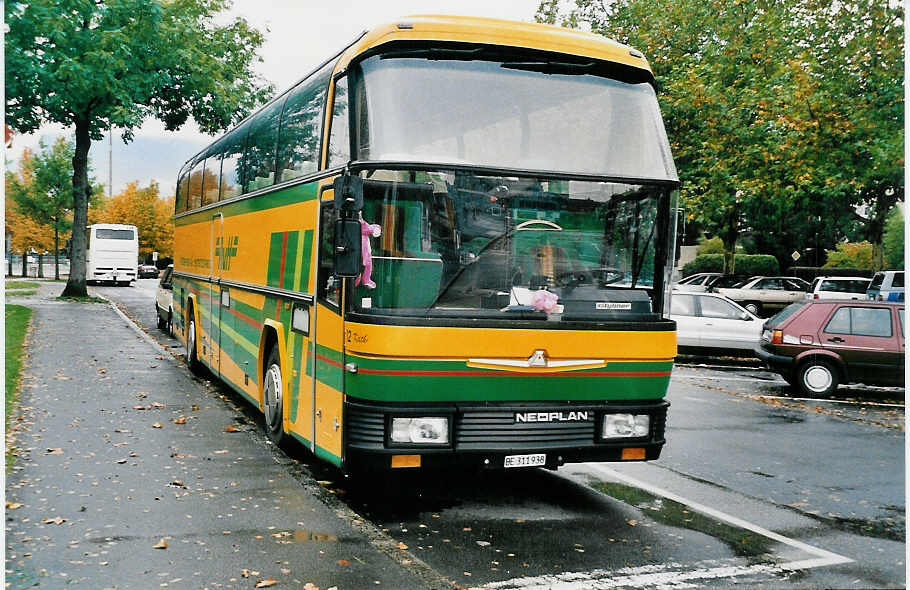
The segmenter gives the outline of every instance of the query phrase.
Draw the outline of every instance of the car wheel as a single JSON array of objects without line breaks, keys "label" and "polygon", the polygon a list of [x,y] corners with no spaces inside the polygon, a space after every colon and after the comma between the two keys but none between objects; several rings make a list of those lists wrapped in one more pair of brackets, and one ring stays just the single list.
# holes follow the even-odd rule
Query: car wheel
[{"label": "car wheel", "polygon": [[827,396],[836,391],[839,381],[837,368],[830,361],[822,359],[811,359],[801,364],[797,372],[797,385],[802,392],[808,395],[812,395]]},{"label": "car wheel", "polygon": [[160,310],[155,305],[155,311],[157,319],[157,325],[158,329],[164,331],[167,326],[167,322],[162,316]]},{"label": "car wheel", "polygon": [[743,307],[752,314],[758,316],[761,310],[761,306],[760,303],[754,302],[747,302]]},{"label": "car wheel", "polygon": [[279,446],[284,445],[287,440],[283,427],[283,378],[277,346],[272,346],[266,365],[263,383],[263,407],[267,434],[272,441]]},{"label": "car wheel", "polygon": [[189,318],[187,326],[186,349],[187,349],[186,356],[188,366],[191,372],[198,375],[201,371],[201,364],[198,357],[197,348],[197,334],[193,308],[189,309]]},{"label": "car wheel", "polygon": [[174,334],[173,315],[172,310],[169,310],[168,315],[166,322],[166,326],[165,331],[169,337],[174,338]]}]

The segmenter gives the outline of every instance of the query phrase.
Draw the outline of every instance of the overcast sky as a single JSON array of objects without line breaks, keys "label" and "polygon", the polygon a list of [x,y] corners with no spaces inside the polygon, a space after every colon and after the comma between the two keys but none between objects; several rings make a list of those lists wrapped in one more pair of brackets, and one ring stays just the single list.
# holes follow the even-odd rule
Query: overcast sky
[{"label": "overcast sky", "polygon": [[[363,0],[331,0],[327,2],[311,2],[304,0],[235,0],[231,14],[241,16],[265,33],[265,42],[259,53],[264,61],[256,66],[260,74],[275,85],[277,92],[286,89],[365,30],[408,14],[453,14],[469,16],[482,16],[532,22],[540,0],[385,0],[378,2]],[[190,122],[177,132],[166,132],[159,121],[149,120],[137,132],[133,141],[125,146],[115,128],[113,146],[113,190],[115,194],[123,190],[127,183],[135,180],[145,187],[153,180],[158,181],[162,196],[173,194],[178,170],[184,161],[208,144],[213,138],[203,134]],[[73,132],[58,126],[49,126],[32,135],[14,137],[12,148],[7,151],[7,169],[15,170],[24,148],[37,149],[42,136],[49,145],[58,136]],[[95,180],[107,186],[109,173],[109,143],[106,137],[103,142],[93,142],[90,157]]]}]

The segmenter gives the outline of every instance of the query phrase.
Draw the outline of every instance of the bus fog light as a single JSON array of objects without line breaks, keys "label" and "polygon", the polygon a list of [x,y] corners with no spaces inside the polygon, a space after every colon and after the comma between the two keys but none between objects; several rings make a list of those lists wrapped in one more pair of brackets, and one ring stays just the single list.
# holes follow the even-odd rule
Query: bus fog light
[{"label": "bus fog light", "polygon": [[604,439],[619,438],[639,438],[648,436],[650,429],[650,416],[646,414],[637,415],[629,414],[606,414],[604,417],[602,433]]},{"label": "bus fog light", "polygon": [[392,442],[418,444],[436,444],[443,445],[449,443],[449,422],[447,418],[441,417],[410,417],[408,418],[392,418],[390,438]]}]

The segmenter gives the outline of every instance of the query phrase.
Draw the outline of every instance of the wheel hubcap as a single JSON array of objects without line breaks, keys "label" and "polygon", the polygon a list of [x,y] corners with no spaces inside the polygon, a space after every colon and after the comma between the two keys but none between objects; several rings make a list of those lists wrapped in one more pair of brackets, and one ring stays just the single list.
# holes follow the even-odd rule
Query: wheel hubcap
[{"label": "wheel hubcap", "polygon": [[188,336],[187,340],[188,354],[189,358],[194,359],[196,355],[195,353],[196,349],[195,336],[195,323],[191,321],[188,328]]},{"label": "wheel hubcap", "polygon": [[820,366],[812,366],[805,372],[804,381],[808,389],[817,392],[824,391],[829,388],[832,382],[832,376],[830,372],[826,367]]},{"label": "wheel hubcap", "polygon": [[271,430],[276,430],[278,424],[280,424],[280,418],[279,413],[281,409],[282,394],[281,377],[280,368],[275,363],[269,367],[266,375],[264,395],[265,415],[268,426]]}]

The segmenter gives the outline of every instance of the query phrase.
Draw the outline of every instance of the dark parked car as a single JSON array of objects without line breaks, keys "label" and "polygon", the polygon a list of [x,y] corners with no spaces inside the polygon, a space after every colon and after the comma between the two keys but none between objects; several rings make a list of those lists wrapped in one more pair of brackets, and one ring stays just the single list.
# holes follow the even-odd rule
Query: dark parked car
[{"label": "dark parked car", "polygon": [[152,265],[143,264],[138,266],[138,278],[158,278],[159,272],[156,266]]},{"label": "dark parked car", "polygon": [[794,303],[765,322],[757,355],[772,369],[807,395],[828,395],[835,391],[839,383],[859,382],[871,385],[904,385],[905,340],[904,335],[904,308],[902,304],[856,300],[832,300],[818,299]]}]

